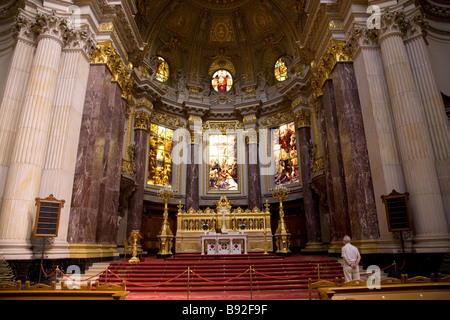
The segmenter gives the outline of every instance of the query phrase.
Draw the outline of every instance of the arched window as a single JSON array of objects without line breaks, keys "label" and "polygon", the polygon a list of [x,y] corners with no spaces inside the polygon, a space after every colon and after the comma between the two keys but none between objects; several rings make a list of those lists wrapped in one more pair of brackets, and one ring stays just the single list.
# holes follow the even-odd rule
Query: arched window
[{"label": "arched window", "polygon": [[156,80],[160,82],[164,82],[168,80],[170,72],[168,63],[166,62],[164,58],[160,57],[158,57],[159,62],[160,62],[157,68],[156,75]]},{"label": "arched window", "polygon": [[272,129],[272,144],[275,167],[275,185],[286,185],[300,182],[299,173],[297,143],[295,129],[295,123],[293,122],[276,128]]},{"label": "arched window", "polygon": [[231,73],[225,70],[218,70],[213,74],[212,79],[212,85],[215,91],[219,92],[220,93],[225,93],[229,91],[232,87],[233,83],[233,81]]},{"label": "arched window", "polygon": [[172,182],[172,168],[173,130],[155,124],[151,124],[149,147],[148,170],[147,184],[151,185],[166,186],[171,186]]},{"label": "arched window", "polygon": [[285,62],[283,58],[281,58],[276,61],[274,70],[274,74],[277,80],[281,82],[287,80],[288,76],[287,71],[287,67]]}]

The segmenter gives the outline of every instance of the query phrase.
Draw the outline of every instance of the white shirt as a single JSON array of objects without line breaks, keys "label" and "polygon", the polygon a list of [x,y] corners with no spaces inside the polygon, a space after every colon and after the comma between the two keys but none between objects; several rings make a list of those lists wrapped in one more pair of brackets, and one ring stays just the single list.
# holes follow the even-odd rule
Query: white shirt
[{"label": "white shirt", "polygon": [[349,243],[347,243],[342,249],[342,257],[346,257],[351,264],[355,263],[357,260],[359,254],[359,250],[354,246]]}]

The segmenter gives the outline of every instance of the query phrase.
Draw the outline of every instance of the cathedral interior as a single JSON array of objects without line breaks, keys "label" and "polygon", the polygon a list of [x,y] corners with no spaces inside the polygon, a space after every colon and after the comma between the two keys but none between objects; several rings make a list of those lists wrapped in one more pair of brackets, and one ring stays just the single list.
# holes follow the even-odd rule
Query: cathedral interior
[{"label": "cathedral interior", "polygon": [[[384,0],[380,1],[330,0],[120,0],[10,0],[0,3],[0,251],[22,279],[29,277],[33,264],[41,258],[44,241],[51,240],[46,247],[45,255],[54,265],[85,264],[112,260],[124,253],[124,243],[135,229],[141,233],[140,248],[144,253],[166,256],[199,252],[198,237],[207,222],[209,231],[221,233],[220,208],[229,208],[226,226],[234,231],[241,227],[254,236],[249,248],[250,252],[279,252],[281,240],[288,245],[281,254],[315,254],[340,256],[343,236],[350,235],[363,256],[363,264],[384,264],[403,253],[437,271],[450,252],[450,6],[443,0]],[[57,203],[58,213],[54,233],[49,236],[38,222],[44,203]],[[222,195],[228,200],[222,207]]]}]

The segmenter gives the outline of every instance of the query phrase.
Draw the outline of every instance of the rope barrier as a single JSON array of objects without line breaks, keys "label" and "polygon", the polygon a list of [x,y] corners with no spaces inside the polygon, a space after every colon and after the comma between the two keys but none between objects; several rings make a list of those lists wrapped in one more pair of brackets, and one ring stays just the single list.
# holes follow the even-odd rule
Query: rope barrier
[{"label": "rope barrier", "polygon": [[182,272],[182,273],[173,278],[161,283],[153,284],[145,284],[145,285],[128,281],[129,280],[124,279],[117,275],[115,273],[108,269],[109,272],[116,277],[121,280],[127,282],[125,283],[130,284],[143,287],[155,287],[166,284],[180,277],[188,271],[186,270]]},{"label": "rope barrier", "polygon": [[207,279],[199,275],[192,270],[191,269],[191,273],[195,275],[205,281],[212,283],[219,284],[226,283],[232,281],[232,280],[240,277],[246,273],[250,271],[250,269],[247,269],[247,270],[240,274],[227,280],[223,281],[215,281]]},{"label": "rope barrier", "polygon": [[58,268],[53,271],[50,275],[46,275],[48,274],[44,271],[43,266],[41,263],[40,267],[41,265],[41,269],[45,277],[48,277],[46,278],[50,277],[58,271],[56,270],[60,270]]},{"label": "rope barrier", "polygon": [[285,277],[278,277],[270,276],[266,274],[260,272],[254,269],[253,269],[255,273],[256,273],[263,276],[274,279],[281,280],[290,280],[299,278],[311,273],[315,271],[317,269],[315,268],[303,274],[297,276]]}]

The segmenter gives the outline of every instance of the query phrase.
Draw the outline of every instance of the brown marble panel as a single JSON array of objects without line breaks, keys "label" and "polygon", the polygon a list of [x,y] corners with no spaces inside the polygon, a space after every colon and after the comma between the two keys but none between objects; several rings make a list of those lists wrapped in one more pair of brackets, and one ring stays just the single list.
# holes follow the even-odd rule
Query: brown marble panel
[{"label": "brown marble panel", "polygon": [[74,183],[69,224],[68,239],[68,243],[94,243],[96,239],[97,219],[100,183],[102,175],[103,158],[106,127],[104,114],[108,112],[108,100],[111,83],[111,73],[106,65],[91,65],[88,81],[83,112],[77,159],[74,179]]},{"label": "brown marble panel", "polygon": [[333,193],[334,203],[334,214],[330,213],[331,224],[333,241],[340,240],[347,234],[351,233],[348,209],[348,204],[343,164],[342,160],[341,141],[339,134],[338,123],[336,111],[335,99],[332,81],[327,79],[323,87],[323,104],[326,129],[326,139],[328,148],[328,156],[330,172],[330,177],[326,187],[330,186],[331,190],[327,191]]},{"label": "brown marble panel", "polygon": [[352,62],[338,62],[333,71],[333,86],[335,94],[337,115],[338,115],[338,124],[341,140],[342,155],[347,191],[352,234],[354,239],[371,239],[379,237],[378,223],[368,153],[361,108],[354,70]]},{"label": "brown marble panel", "polygon": [[105,148],[103,160],[103,176],[100,185],[99,208],[97,230],[97,243],[106,244],[113,244],[116,242],[117,228],[117,222],[120,187],[120,175],[122,155],[122,145],[124,132],[125,110],[125,103],[121,97],[122,91],[118,83],[112,82],[109,99],[109,114],[108,125],[105,136]]}]

